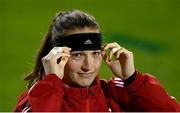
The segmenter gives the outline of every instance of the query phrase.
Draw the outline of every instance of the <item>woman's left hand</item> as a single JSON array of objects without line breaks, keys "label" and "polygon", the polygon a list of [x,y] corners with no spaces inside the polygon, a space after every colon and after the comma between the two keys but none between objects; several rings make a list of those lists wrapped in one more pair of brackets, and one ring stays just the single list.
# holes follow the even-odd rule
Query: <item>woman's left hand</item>
[{"label": "woman's left hand", "polygon": [[[102,54],[103,58],[112,71],[115,75],[115,76],[119,77],[124,80],[125,80],[131,76],[135,71],[133,55],[133,53],[122,47],[117,43],[115,42],[113,43],[109,43],[105,45],[104,46],[102,52]],[[106,51],[109,50],[110,50],[109,55],[108,55]],[[115,58],[113,61],[113,54]]]}]

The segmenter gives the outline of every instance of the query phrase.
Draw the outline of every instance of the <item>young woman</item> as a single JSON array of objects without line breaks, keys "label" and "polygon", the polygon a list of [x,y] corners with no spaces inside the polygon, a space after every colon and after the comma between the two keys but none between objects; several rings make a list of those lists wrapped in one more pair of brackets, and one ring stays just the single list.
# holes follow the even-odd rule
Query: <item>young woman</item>
[{"label": "young woman", "polygon": [[[156,78],[148,74],[143,74],[135,70],[134,64],[133,53],[122,47],[117,43],[115,42],[102,45],[102,40],[100,28],[93,16],[78,10],[72,10],[74,11],[63,12],[59,13],[53,20],[41,49],[40,49],[34,69],[25,79],[25,80],[29,81],[28,90],[22,93],[16,106],[14,111],[20,111],[25,112],[29,111],[36,112],[42,111],[77,112],[104,112],[113,111],[115,112],[126,111],[180,111],[180,106],[175,99],[171,98],[162,87]],[[99,71],[102,59],[104,59],[106,63],[112,71],[115,74],[109,82],[100,79]],[[108,49],[109,53],[106,52]]]}]

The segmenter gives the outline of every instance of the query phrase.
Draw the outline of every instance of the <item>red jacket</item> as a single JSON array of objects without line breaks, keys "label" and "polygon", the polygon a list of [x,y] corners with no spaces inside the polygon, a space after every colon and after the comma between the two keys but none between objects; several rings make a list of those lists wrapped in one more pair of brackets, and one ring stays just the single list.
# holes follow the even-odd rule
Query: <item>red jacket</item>
[{"label": "red jacket", "polygon": [[167,112],[174,111],[180,111],[180,106],[175,99],[171,98],[156,79],[152,76],[147,74],[142,75],[142,74],[136,71],[136,77],[134,81],[128,86],[124,87],[123,82],[119,79],[114,77],[108,82],[101,80],[97,78],[93,84],[90,88],[77,88],[69,87],[63,84],[62,80],[57,77],[56,75],[52,74],[46,75],[44,79],[37,82],[34,85],[30,90],[26,91],[21,95],[17,104],[14,111],[37,111],[35,112],[44,111],[50,111],[75,112],[73,111],[80,112],[95,112],[102,111],[100,112],[115,111],[115,112],[122,111],[169,111]]}]

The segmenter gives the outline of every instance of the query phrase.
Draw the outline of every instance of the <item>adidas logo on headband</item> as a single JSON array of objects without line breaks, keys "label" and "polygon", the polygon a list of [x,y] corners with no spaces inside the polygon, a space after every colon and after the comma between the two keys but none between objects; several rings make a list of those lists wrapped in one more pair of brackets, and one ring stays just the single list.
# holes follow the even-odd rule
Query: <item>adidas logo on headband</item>
[{"label": "adidas logo on headband", "polygon": [[53,45],[53,47],[57,46],[62,47],[62,46],[66,46],[72,49],[71,51],[78,51],[93,50],[101,50],[101,41],[102,43],[101,34],[99,33],[76,33],[78,34],[73,34],[63,37],[58,37],[56,38],[58,39],[54,40]]},{"label": "adidas logo on headband", "polygon": [[89,44],[93,44],[91,40],[89,39],[84,42],[85,45]]}]

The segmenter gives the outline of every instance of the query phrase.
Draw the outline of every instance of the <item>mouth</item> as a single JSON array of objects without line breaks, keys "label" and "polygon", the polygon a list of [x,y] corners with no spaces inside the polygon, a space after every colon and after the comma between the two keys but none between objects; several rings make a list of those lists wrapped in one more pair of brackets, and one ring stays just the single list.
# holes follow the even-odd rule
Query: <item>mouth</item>
[{"label": "mouth", "polygon": [[94,72],[89,72],[87,73],[78,73],[80,77],[88,78],[93,76],[94,74]]}]

